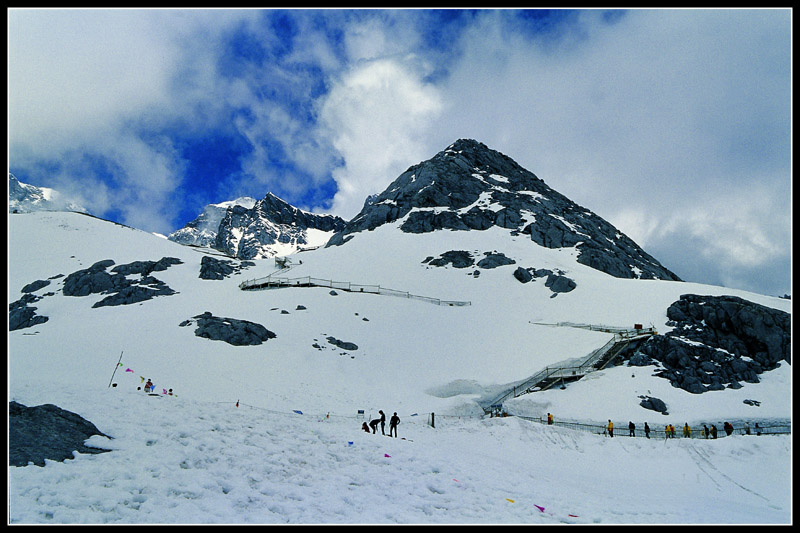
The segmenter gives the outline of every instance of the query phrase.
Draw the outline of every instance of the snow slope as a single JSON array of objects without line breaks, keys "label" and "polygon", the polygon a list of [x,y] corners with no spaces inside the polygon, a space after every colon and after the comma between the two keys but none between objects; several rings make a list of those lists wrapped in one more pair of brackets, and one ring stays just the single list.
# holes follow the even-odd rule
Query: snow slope
[{"label": "snow slope", "polygon": [[[440,306],[416,299],[313,288],[240,291],[240,282],[274,273],[278,267],[270,259],[219,282],[198,278],[202,252],[141,231],[74,213],[34,213],[9,215],[9,303],[17,300],[25,284],[82,269],[106,258],[119,264],[177,256],[184,263],[152,274],[179,293],[127,306],[91,308],[103,296],[69,297],[60,293],[61,277],[37,293],[56,292],[33,304],[49,322],[9,333],[9,399],[28,405],[51,403],[82,415],[115,440],[96,437],[88,441],[114,451],[41,467],[9,468],[9,522],[20,523],[786,523],[791,521],[791,439],[787,436],[738,437],[706,441],[613,438],[542,425],[519,418],[483,418],[475,400],[482,392],[529,376],[549,364],[585,355],[611,338],[607,333],[534,324],[564,321],[623,326],[641,323],[666,331],[666,308],[684,293],[731,294],[790,312],[791,301],[716,287],[674,282],[617,279],[576,263],[572,251],[545,249],[498,229],[407,235],[391,224],[358,235],[345,245],[294,254],[288,277],[305,276],[386,287],[417,295],[470,302],[469,306]],[[511,413],[537,417],[553,412],[557,419],[601,423],[612,417],[620,428],[629,420],[657,426],[791,418],[791,374],[787,364],[740,389],[692,395],[654,377],[649,367],[607,369],[561,389],[525,395],[508,403]],[[198,337],[180,323],[204,312],[261,323],[278,336],[259,346],[234,346]],[[475,268],[429,267],[422,260],[452,250],[503,252],[518,263],[471,275]],[[563,269],[578,288],[554,297],[541,280],[522,285],[511,274],[516,266]],[[401,416],[400,440],[362,433],[359,409],[368,420],[380,409]],[[662,398],[670,407],[670,419],[638,406],[641,393]],[[173,388],[177,396],[149,397],[136,390],[141,378],[152,378],[158,390]],[[328,336],[359,345],[355,351],[341,350],[325,341]],[[759,408],[742,403],[747,398],[762,402]],[[431,413],[436,413],[436,429],[427,425]],[[108,386],[121,353],[121,365]]]}]

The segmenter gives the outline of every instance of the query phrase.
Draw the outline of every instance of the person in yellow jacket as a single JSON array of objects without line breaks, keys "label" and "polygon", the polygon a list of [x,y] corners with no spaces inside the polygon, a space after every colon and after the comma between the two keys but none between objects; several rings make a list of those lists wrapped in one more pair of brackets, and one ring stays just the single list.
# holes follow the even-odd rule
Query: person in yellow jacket
[{"label": "person in yellow jacket", "polygon": [[686,422],[683,428],[683,437],[686,438],[691,438],[691,429],[688,425]]},{"label": "person in yellow jacket", "polygon": [[613,423],[609,418],[608,422],[607,429],[609,437],[613,437]]}]

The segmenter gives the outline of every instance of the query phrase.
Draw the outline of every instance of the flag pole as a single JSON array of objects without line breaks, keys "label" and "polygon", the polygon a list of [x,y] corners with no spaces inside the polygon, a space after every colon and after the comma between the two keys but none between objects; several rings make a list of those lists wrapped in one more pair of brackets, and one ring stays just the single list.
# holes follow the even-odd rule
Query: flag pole
[{"label": "flag pole", "polygon": [[109,383],[108,388],[110,388],[113,381],[113,378],[115,374],[117,369],[120,365],[122,355],[124,351],[121,351],[121,353],[118,362],[115,366],[115,369],[112,375],[111,379]]}]

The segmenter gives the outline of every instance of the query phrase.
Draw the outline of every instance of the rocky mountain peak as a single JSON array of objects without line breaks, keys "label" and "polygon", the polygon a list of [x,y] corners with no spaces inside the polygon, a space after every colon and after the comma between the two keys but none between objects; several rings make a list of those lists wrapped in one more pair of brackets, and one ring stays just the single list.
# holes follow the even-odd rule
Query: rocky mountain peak
[{"label": "rocky mountain peak", "polygon": [[44,187],[39,187],[19,182],[19,181],[13,174],[9,173],[9,213],[22,213],[38,211],[68,211],[85,213],[89,213],[85,208],[65,198],[57,191],[53,189]]},{"label": "rocky mountain peak", "polygon": [[547,186],[542,180],[507,156],[472,139],[459,139],[430,159],[409,168],[382,192],[367,202],[361,212],[332,237],[327,246],[341,245],[359,232],[371,230],[390,222],[401,221],[400,228],[405,233],[425,233],[440,230],[484,230],[495,226],[508,229],[510,233],[528,235],[534,243],[549,248],[575,247],[579,250],[578,262],[597,269],[616,277],[679,280],[676,276],[608,222]]},{"label": "rocky mountain peak", "polygon": [[212,247],[241,259],[255,259],[290,254],[304,248],[323,245],[335,232],[341,230],[345,224],[344,220],[337,216],[315,214],[296,208],[269,192],[263,199],[257,201],[250,207],[235,205],[227,209],[218,226]]}]

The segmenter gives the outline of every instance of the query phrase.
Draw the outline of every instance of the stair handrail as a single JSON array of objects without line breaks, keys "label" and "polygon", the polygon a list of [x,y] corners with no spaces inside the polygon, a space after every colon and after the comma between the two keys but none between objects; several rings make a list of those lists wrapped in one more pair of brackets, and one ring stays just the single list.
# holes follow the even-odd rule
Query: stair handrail
[{"label": "stair handrail", "polygon": [[537,384],[552,377],[565,377],[582,376],[590,372],[594,364],[610,352],[617,344],[627,346],[633,339],[654,334],[654,328],[650,328],[646,331],[626,328],[612,328],[617,330],[609,341],[599,348],[595,349],[582,359],[579,364],[568,366],[563,364],[549,365],[532,376],[510,387],[490,401],[481,403],[489,408],[498,407],[506,399],[511,396],[516,397],[532,390]]}]

